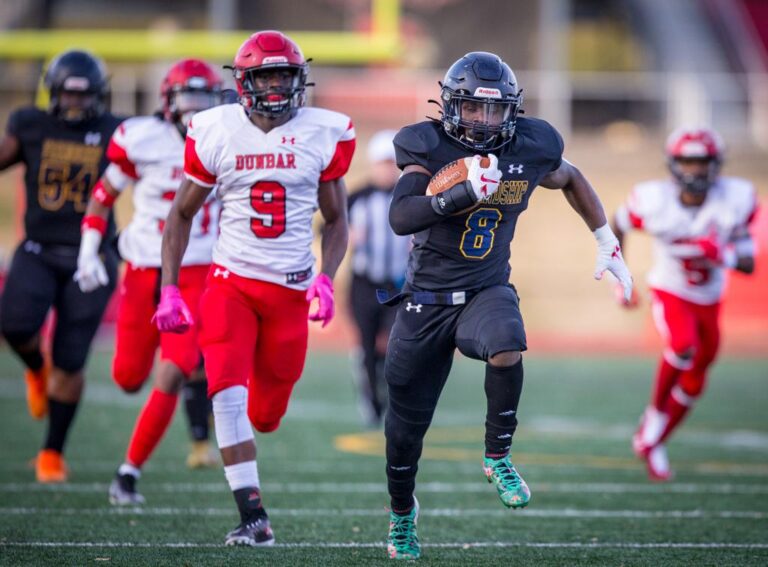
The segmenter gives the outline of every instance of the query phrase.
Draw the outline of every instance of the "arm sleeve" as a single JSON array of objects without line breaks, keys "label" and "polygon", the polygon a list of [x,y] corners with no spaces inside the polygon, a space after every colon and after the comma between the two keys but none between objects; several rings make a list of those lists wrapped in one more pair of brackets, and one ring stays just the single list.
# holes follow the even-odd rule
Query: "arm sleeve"
[{"label": "arm sleeve", "polygon": [[396,185],[389,212],[389,221],[394,232],[399,235],[413,234],[430,227],[445,218],[434,210],[431,203],[432,198],[425,195],[431,177],[421,173],[413,172],[401,176]]},{"label": "arm sleeve", "polygon": [[[434,210],[431,203],[432,197],[426,196],[426,190],[431,177],[425,173],[411,172],[400,177],[395,187],[389,213],[389,221],[394,232],[399,235],[413,234],[429,227],[446,218]],[[398,132],[393,141],[395,150],[397,166],[402,170],[409,165],[418,165],[429,170],[428,151],[428,145],[419,131],[411,127],[405,127]]]},{"label": "arm sleeve", "polygon": [[212,188],[216,183],[217,179],[210,159],[204,150],[206,146],[205,144],[198,145],[195,136],[200,134],[194,130],[194,119],[190,122],[185,143],[184,166],[184,172],[186,177],[193,182],[203,187]]},{"label": "arm sleeve", "polygon": [[347,173],[355,150],[356,143],[354,126],[350,119],[347,129],[338,141],[336,145],[335,151],[328,165],[322,172],[320,178],[320,182],[326,182],[333,181],[342,177]]}]

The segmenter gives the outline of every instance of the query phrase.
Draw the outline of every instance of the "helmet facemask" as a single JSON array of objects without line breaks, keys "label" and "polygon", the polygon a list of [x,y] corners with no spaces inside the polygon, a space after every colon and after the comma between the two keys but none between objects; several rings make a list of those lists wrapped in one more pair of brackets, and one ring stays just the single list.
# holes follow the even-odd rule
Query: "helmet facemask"
[{"label": "helmet facemask", "polygon": [[174,88],[168,93],[167,110],[170,119],[177,124],[185,131],[187,125],[196,113],[221,104],[222,100],[221,89],[217,86],[210,86],[203,77],[192,77],[184,85],[180,85]]},{"label": "helmet facemask", "polygon": [[67,90],[56,90],[51,92],[50,101],[50,107],[51,113],[61,120],[68,124],[73,125],[88,121],[101,115],[104,110],[104,100],[98,93],[91,91]]},{"label": "helmet facemask", "polygon": [[241,102],[248,111],[249,115],[255,113],[271,119],[276,119],[294,111],[305,104],[306,79],[306,67],[297,65],[282,65],[270,67],[258,67],[245,69],[235,68],[235,78],[239,85]]},{"label": "helmet facemask", "polygon": [[[721,160],[714,158],[670,158],[668,162],[668,166],[673,176],[683,190],[689,193],[697,195],[704,195],[716,181],[720,172]],[[697,172],[690,172],[685,170],[684,163],[697,163],[706,164],[706,169],[702,168]]]},{"label": "helmet facemask", "polygon": [[522,98],[521,94],[513,99],[502,100],[497,98],[485,98],[454,91],[444,86],[441,93],[443,113],[442,122],[447,133],[466,147],[474,151],[490,151],[498,149],[510,141],[514,132],[516,120]]}]

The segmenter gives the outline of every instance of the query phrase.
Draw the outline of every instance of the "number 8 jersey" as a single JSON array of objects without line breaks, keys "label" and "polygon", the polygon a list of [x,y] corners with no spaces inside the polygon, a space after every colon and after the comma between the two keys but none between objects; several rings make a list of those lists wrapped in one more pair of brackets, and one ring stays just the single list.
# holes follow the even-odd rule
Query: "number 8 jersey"
[{"label": "number 8 jersey", "polygon": [[294,289],[306,289],[309,285],[315,260],[311,247],[313,237],[311,221],[318,204],[318,183],[339,179],[347,172],[354,152],[355,134],[350,118],[340,113],[318,108],[300,108],[292,119],[266,133],[253,124],[239,103],[216,107],[196,114],[187,133],[184,170],[188,179],[204,187],[217,186],[217,195],[223,207],[220,223],[220,233],[213,252],[213,261],[240,276],[276,283]]}]

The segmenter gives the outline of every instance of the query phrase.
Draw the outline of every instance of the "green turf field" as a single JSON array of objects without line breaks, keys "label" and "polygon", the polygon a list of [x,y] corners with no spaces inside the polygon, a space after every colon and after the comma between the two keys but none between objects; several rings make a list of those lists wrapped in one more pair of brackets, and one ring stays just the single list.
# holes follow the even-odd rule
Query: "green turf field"
[{"label": "green turf field", "polygon": [[[642,465],[633,459],[628,440],[647,397],[654,361],[649,359],[548,359],[529,356],[526,360],[526,380],[513,456],[534,495],[529,508],[519,511],[505,510],[480,470],[484,408],[481,364],[458,358],[428,438],[416,489],[423,509],[420,524],[424,565],[767,565],[768,556],[768,360],[722,360],[716,365],[706,396],[669,448],[678,475],[673,483],[662,486],[647,483]],[[190,472],[183,466],[187,447],[186,425],[180,412],[163,444],[146,468],[139,487],[148,499],[144,509],[115,510],[107,504],[106,487],[124,451],[141,399],[122,394],[108,380],[109,355],[94,354],[85,398],[68,447],[71,482],[59,487],[37,486],[27,463],[40,444],[44,428],[25,414],[20,365],[2,350],[0,366],[0,564],[235,565],[368,565],[386,562],[385,541],[388,521],[381,432],[365,432],[359,427],[347,357],[313,353],[281,430],[258,438],[260,476],[278,544],[272,549],[236,549],[220,546],[224,534],[238,522],[222,471]]]}]

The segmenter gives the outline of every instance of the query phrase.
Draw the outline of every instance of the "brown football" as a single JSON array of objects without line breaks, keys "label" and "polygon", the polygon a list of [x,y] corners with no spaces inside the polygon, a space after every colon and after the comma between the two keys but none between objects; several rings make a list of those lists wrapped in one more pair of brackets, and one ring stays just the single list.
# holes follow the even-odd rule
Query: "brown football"
[{"label": "brown football", "polygon": [[[468,176],[468,169],[471,163],[472,157],[465,157],[449,163],[443,167],[431,178],[426,191],[426,196],[434,196],[450,188],[459,183],[466,181]],[[490,167],[490,159],[486,157],[482,157],[480,163],[481,167]]]}]

